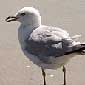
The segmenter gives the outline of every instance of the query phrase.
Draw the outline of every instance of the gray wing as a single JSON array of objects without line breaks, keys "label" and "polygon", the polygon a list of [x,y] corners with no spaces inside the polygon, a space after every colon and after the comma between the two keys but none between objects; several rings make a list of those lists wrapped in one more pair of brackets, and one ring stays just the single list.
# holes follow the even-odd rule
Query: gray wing
[{"label": "gray wing", "polygon": [[71,38],[70,40],[69,34],[65,31],[59,28],[49,27],[40,27],[36,29],[31,33],[31,35],[26,39],[25,43],[26,41],[26,50],[30,53],[39,57],[39,59],[43,60],[43,61],[47,59],[51,56],[56,57],[63,56],[61,55],[66,54],[64,53],[71,50],[72,41],[73,42]]}]

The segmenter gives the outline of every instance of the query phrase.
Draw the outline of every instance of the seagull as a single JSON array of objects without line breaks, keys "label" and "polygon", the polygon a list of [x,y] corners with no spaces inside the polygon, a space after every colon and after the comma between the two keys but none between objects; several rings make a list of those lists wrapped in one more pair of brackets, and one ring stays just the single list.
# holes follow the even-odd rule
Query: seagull
[{"label": "seagull", "polygon": [[41,24],[41,18],[40,14],[38,10],[32,7],[25,7],[23,8],[17,12],[14,16],[10,16],[6,18],[7,23],[8,22],[15,21],[19,21],[21,24],[19,28],[18,29],[18,39],[22,50],[25,56],[31,61],[35,64],[39,66],[40,67],[42,72],[43,80],[44,85],[47,85],[46,80],[46,76],[45,69],[51,69],[56,70],[61,67],[63,67],[64,79],[64,85],[66,85],[66,70],[65,63],[66,65],[68,61],[73,57],[77,55],[84,55],[85,53],[85,44],[83,43],[82,43],[75,41],[75,38],[79,37],[77,36],[79,35],[75,35],[74,37],[70,37],[69,33],[67,31],[57,27],[48,26],[44,25]]}]

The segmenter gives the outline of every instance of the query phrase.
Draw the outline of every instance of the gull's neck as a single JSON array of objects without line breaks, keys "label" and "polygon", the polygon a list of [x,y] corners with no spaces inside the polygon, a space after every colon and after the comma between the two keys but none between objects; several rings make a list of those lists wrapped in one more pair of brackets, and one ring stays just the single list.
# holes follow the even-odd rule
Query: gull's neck
[{"label": "gull's neck", "polygon": [[22,29],[27,31],[29,35],[34,29],[35,29],[41,26],[41,18],[34,19],[37,17],[33,18],[32,20],[28,20],[28,21],[21,24]]},{"label": "gull's neck", "polygon": [[30,25],[26,24],[28,25],[24,24],[26,25],[22,24],[21,25],[18,30],[19,37],[24,38],[22,40],[27,38],[33,31],[34,30],[37,28],[41,26],[41,24],[37,25],[33,26],[35,25]]},{"label": "gull's neck", "polygon": [[41,26],[41,16],[39,15],[35,16],[34,16],[30,18],[28,18],[22,21],[21,24],[23,27],[30,27],[27,29],[31,29]]},{"label": "gull's neck", "polygon": [[24,37],[24,39],[32,33],[33,31],[34,30],[39,27],[41,26],[41,16],[35,16],[37,17],[33,16],[35,17],[31,17],[31,20],[30,18],[26,20],[26,19],[21,22],[21,25],[18,31],[20,35],[20,37],[21,35],[23,39]]},{"label": "gull's neck", "polygon": [[36,28],[42,25],[40,23],[36,23],[34,24],[30,25],[32,24],[22,24],[20,25],[24,28],[28,27],[28,29],[31,28],[31,29]]},{"label": "gull's neck", "polygon": [[29,35],[34,29],[35,29],[41,26],[41,24],[34,25],[24,24],[26,25],[22,24],[21,25],[22,29],[27,31]]},{"label": "gull's neck", "polygon": [[24,27],[35,28],[41,26],[41,23],[39,22],[35,23],[31,22],[33,23],[22,23],[21,25],[24,29]]}]

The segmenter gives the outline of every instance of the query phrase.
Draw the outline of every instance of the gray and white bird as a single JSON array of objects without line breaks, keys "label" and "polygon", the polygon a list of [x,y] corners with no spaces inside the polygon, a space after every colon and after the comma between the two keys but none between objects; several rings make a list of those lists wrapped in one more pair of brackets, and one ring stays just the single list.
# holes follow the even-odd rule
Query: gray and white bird
[{"label": "gray and white bird", "polygon": [[66,85],[66,68],[64,66],[69,60],[70,59],[75,56],[83,53],[84,55],[85,45],[85,44],[79,43],[75,41],[72,37],[70,37],[68,32],[60,28],[56,27],[46,26],[41,24],[41,18],[40,14],[38,10],[32,7],[25,7],[23,8],[17,12],[14,16],[10,16],[6,18],[7,23],[8,22],[15,21],[19,21],[21,24],[18,30],[18,38],[21,45],[21,48],[24,53],[32,62],[40,67],[41,67],[42,73],[44,80],[44,85],[46,85],[46,81],[45,79],[46,75],[44,70],[47,69],[52,69],[56,70],[62,66],[63,66],[64,78],[64,85]]}]

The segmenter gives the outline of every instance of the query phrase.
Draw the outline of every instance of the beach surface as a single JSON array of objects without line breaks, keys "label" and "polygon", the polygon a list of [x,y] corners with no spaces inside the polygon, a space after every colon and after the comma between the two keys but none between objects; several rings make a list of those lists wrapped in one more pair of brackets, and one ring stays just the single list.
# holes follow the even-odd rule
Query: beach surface
[{"label": "beach surface", "polygon": [[[28,6],[32,6],[36,8],[40,11],[42,18],[42,24],[59,27],[66,30],[70,33],[70,36],[72,36],[76,34],[80,34],[82,35],[80,39],[79,37],[79,41],[84,42],[85,42],[85,0],[1,0],[0,3],[0,85],[43,85],[43,79],[42,75],[41,70],[38,66],[34,65],[28,58],[24,56],[23,52],[21,50],[18,40],[18,28],[20,25],[20,23],[18,22],[13,22],[9,23],[5,22],[5,18],[10,15],[14,15],[17,11],[24,7]],[[67,70],[67,85],[85,85],[85,56],[81,55],[83,56],[77,56],[71,59],[66,66]],[[47,76],[46,75],[47,85],[62,85],[63,83],[63,75],[62,68],[60,68],[56,71],[57,70],[46,70]],[[49,75],[54,75],[53,77]]]}]

